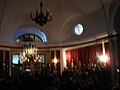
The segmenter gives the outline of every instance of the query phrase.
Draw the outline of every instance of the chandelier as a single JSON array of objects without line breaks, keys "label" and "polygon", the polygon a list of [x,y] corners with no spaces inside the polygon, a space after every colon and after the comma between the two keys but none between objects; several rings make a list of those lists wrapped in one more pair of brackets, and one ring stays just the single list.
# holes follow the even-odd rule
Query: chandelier
[{"label": "chandelier", "polygon": [[41,0],[40,5],[40,13],[37,9],[36,12],[35,18],[34,16],[33,18],[32,13],[30,17],[32,20],[33,21],[37,24],[40,24],[38,25],[42,26],[48,22],[52,20],[52,13],[49,12],[49,9],[47,9],[45,15],[43,12],[43,4],[42,0]]},{"label": "chandelier", "polygon": [[29,45],[25,45],[23,51],[22,56],[23,54],[23,63],[26,64],[32,64],[33,65],[37,63],[40,63],[41,61],[40,57],[37,55],[37,46],[36,45],[32,45],[30,42]]}]

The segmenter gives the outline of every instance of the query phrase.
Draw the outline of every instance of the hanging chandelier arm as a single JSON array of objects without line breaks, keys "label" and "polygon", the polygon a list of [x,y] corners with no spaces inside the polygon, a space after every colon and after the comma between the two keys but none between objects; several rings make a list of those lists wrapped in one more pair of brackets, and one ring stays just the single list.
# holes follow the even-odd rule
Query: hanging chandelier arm
[{"label": "hanging chandelier arm", "polygon": [[34,22],[34,19],[32,15],[32,12],[30,15],[30,17]]},{"label": "hanging chandelier arm", "polygon": [[52,13],[49,12],[49,9],[47,9],[46,12],[45,20],[46,19],[49,21],[53,20],[52,19]]},{"label": "hanging chandelier arm", "polygon": [[38,18],[39,17],[38,12],[36,9],[36,18]]},{"label": "hanging chandelier arm", "polygon": [[36,12],[36,17],[33,17],[32,14],[31,12],[30,18],[34,21],[38,19],[39,17],[37,9]]},{"label": "hanging chandelier arm", "polygon": [[50,17],[48,20],[49,21],[53,20],[52,19],[52,14],[51,12]]}]

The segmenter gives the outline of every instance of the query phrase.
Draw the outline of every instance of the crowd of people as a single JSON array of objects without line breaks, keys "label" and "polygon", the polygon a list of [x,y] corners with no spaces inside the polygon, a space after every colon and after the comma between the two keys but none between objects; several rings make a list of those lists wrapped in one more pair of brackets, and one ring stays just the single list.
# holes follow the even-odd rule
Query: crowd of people
[{"label": "crowd of people", "polygon": [[20,73],[20,74],[19,78],[12,77],[10,76],[6,73],[4,73],[3,77],[0,81],[0,90],[6,89],[19,90],[30,89],[37,90],[35,89],[44,90],[112,90],[111,79],[111,72],[110,68],[99,66],[95,64],[93,65],[83,65],[79,68],[76,66],[75,66],[72,68],[65,68],[63,72],[59,75],[58,74],[53,72],[49,69],[45,67],[46,68],[42,68],[40,73],[36,72],[35,71],[34,75],[29,72],[24,72]]}]

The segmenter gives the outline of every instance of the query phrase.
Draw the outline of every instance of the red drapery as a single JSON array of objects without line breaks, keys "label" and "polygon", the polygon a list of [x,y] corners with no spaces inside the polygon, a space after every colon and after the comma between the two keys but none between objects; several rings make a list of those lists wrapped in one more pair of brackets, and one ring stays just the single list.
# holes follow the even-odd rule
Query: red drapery
[{"label": "red drapery", "polygon": [[[95,44],[97,45],[89,46],[85,47],[72,50],[67,50],[66,52],[66,56],[67,66],[70,67],[71,67],[71,62],[73,58],[73,63],[74,65],[78,65],[79,63],[78,62],[80,61],[82,65],[85,64],[93,63],[97,63],[97,54],[101,55],[102,53],[102,44]],[[109,50],[108,43],[105,43],[105,48],[106,54],[109,58]],[[110,60],[106,63],[109,63],[110,65]]]},{"label": "red drapery", "polygon": [[89,53],[89,63],[96,63],[97,61],[97,53],[101,55],[102,53],[102,45],[100,44],[96,44],[98,45],[90,46],[88,47]]},{"label": "red drapery", "polygon": [[71,65],[70,66],[71,62],[71,55],[70,50],[67,50],[66,53],[66,58],[67,66],[70,67]]}]

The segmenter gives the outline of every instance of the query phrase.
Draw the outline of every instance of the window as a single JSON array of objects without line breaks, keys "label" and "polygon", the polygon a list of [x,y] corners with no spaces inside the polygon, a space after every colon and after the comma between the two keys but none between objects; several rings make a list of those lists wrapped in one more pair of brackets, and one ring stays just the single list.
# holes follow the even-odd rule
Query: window
[{"label": "window", "polygon": [[76,35],[81,35],[83,31],[83,27],[82,24],[77,24],[75,27],[74,31]]},{"label": "window", "polygon": [[45,54],[38,54],[39,59],[40,57],[41,63],[45,63]]},{"label": "window", "polygon": [[12,64],[19,64],[19,58],[18,54],[13,54],[12,57]]},{"label": "window", "polygon": [[41,37],[40,39],[37,35],[31,34],[25,34],[17,38],[17,42],[21,42],[19,41],[24,42],[28,42],[41,41]]}]

